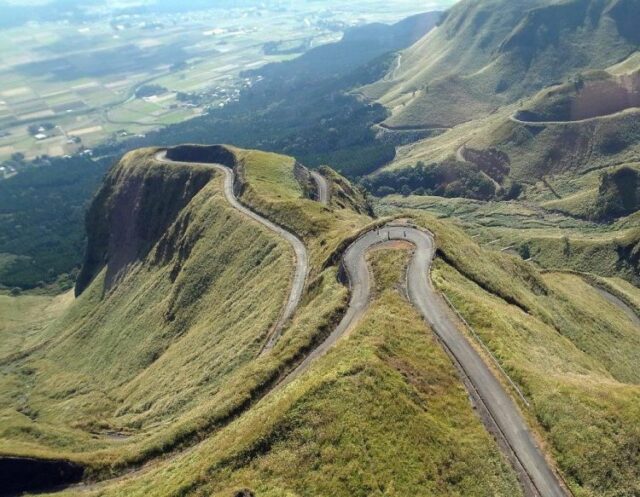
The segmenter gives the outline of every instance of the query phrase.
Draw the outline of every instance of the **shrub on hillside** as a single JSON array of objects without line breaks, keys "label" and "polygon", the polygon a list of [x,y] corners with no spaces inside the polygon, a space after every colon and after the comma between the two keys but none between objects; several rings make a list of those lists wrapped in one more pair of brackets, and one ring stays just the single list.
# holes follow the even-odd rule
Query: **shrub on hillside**
[{"label": "shrub on hillside", "polygon": [[418,162],[415,167],[391,171],[385,171],[365,179],[361,182],[367,190],[379,196],[385,196],[397,193],[404,195],[431,195],[447,197],[462,197],[483,200],[487,200],[495,197],[496,193],[495,184],[472,165],[451,160],[440,163],[426,164]]},{"label": "shrub on hillside", "polygon": [[593,220],[605,221],[628,215],[640,209],[640,171],[629,167],[623,167],[612,173],[602,173],[597,199],[590,216]]}]

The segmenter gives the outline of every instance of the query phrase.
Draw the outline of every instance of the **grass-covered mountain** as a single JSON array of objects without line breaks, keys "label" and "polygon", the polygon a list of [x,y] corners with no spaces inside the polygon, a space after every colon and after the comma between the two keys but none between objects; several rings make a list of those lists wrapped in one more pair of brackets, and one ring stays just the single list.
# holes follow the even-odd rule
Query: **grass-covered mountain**
[{"label": "grass-covered mountain", "polygon": [[[382,197],[395,194],[419,196],[415,200],[391,198],[381,201],[383,211],[390,205],[418,205],[431,212],[463,220],[467,227],[489,244],[517,252],[526,259],[532,259],[545,268],[566,268],[597,273],[604,276],[620,276],[636,284],[640,281],[640,229],[638,184],[640,149],[638,51],[620,61],[614,61],[604,70],[585,70],[493,111],[489,116],[477,111],[473,119],[431,137],[398,147],[394,161],[380,171],[368,176],[363,183],[373,194]],[[438,196],[470,200],[436,201]],[[493,207],[496,201],[504,202],[500,207]]]},{"label": "grass-covered mountain", "polygon": [[[515,399],[552,465],[556,467],[575,497],[627,497],[640,493],[640,375],[640,247],[637,70],[637,1],[462,1],[423,39],[416,33],[434,19],[423,16],[392,27],[376,26],[349,33],[340,44],[317,49],[291,62],[266,68],[265,80],[233,106],[148,137],[161,143],[221,139],[290,152],[297,157],[226,146],[214,147],[217,161],[235,170],[240,202],[298,236],[309,251],[310,273],[299,305],[273,349],[262,350],[287,298],[294,271],[294,252],[285,240],[232,207],[223,194],[223,174],[205,165],[159,162],[156,147],[130,152],[109,171],[86,216],[87,248],[75,291],[56,296],[0,294],[0,471],[12,457],[68,462],[81,468],[87,486],[66,488],[64,496],[311,496],[330,495],[525,496],[511,463],[470,401],[459,371],[407,299],[406,269],[413,247],[401,242],[367,254],[374,285],[371,304],[357,324],[292,383],[278,384],[333,331],[347,309],[349,294],[340,261],[346,247],[362,233],[391,219],[402,219],[432,232],[438,242],[430,279],[474,330],[459,326],[489,364],[495,360],[523,396]],[[313,200],[299,163],[331,163],[357,177],[394,158],[392,164],[361,182],[380,199],[372,199],[328,166],[318,169],[328,182],[332,200],[327,206]],[[379,131],[408,133],[435,125],[441,134],[396,148]],[[383,128],[372,126],[389,115],[380,103],[366,103],[355,89],[365,84],[363,92],[387,105],[392,115]],[[418,40],[397,59],[380,54]],[[510,393],[516,392],[495,368]],[[358,53],[368,60],[356,67]]]},{"label": "grass-covered mountain", "polygon": [[398,128],[449,127],[492,112],[501,107],[582,71],[603,69],[627,57],[639,47],[640,39],[633,25],[640,15],[640,3],[636,0],[524,0],[516,2],[504,0],[462,0],[447,12],[439,26],[414,45],[402,53],[385,78],[362,89],[368,97],[385,105],[391,112],[391,117],[385,121],[388,126]]},{"label": "grass-covered mountain", "polygon": [[[49,455],[58,450],[102,469],[142,460],[198,437],[259,391],[260,385],[272,382],[287,362],[327,324],[343,304],[341,286],[332,287],[333,299],[313,300],[316,313],[302,324],[308,336],[277,360],[278,353],[256,362],[256,356],[284,301],[292,272],[292,254],[286,242],[248,220],[228,205],[222,193],[222,178],[208,167],[166,165],[154,162],[154,149],[129,154],[109,173],[89,212],[87,256],[76,290],[79,296],[40,334],[21,339],[23,348],[10,341],[2,351],[3,373],[2,393],[11,396],[12,384],[31,393],[8,401],[14,407],[3,411],[3,446],[15,444],[12,451]],[[294,160],[288,157],[240,152],[246,177],[253,188],[247,190],[247,198],[287,215],[288,223],[302,223],[318,249],[310,250],[317,269],[340,240],[368,220],[353,209],[337,208],[335,215],[311,200],[302,200],[303,191],[293,175]],[[274,177],[278,178],[279,191],[272,192]]]},{"label": "grass-covered mountain", "polygon": [[[65,496],[86,493],[104,496],[234,495],[246,488],[258,495],[522,495],[513,470],[471,406],[455,367],[405,297],[403,286],[408,246],[372,252],[368,258],[375,278],[375,299],[359,324],[326,355],[284,389],[275,383],[331,331],[345,310],[348,290],[339,280],[338,255],[350,240],[373,222],[360,198],[344,179],[326,169],[334,199],[328,207],[308,199],[295,174],[294,158],[227,147],[224,154],[243,180],[241,201],[301,236],[310,253],[311,276],[301,304],[273,351],[258,353],[285,299],[293,268],[290,247],[280,238],[234,210],[222,195],[222,176],[205,166],[157,163],[154,148],[129,154],[108,175],[89,212],[89,248],[77,297],[1,297],[0,307],[10,326],[3,324],[0,354],[0,450],[1,454],[71,460],[85,467],[85,478],[106,478],[148,462],[144,469],[95,487],[67,489]],[[638,337],[634,314],[640,306],[638,289],[618,279],[601,279],[560,272],[544,273],[513,255],[483,249],[455,225],[411,209],[394,213],[436,233],[439,254],[432,275],[434,285],[452,301],[529,400],[522,408],[577,497],[633,495],[639,478],[637,460]],[[626,302],[627,312],[609,298],[611,293]]]}]

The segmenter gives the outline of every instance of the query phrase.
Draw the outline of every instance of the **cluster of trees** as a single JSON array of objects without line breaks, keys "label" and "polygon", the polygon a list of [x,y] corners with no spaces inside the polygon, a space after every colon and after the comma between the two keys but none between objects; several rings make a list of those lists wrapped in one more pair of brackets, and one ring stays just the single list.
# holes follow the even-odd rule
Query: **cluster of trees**
[{"label": "cluster of trees", "polygon": [[0,285],[9,288],[28,289],[58,283],[64,288],[72,284],[73,276],[82,257],[85,243],[84,216],[86,206],[101,180],[108,165],[105,161],[95,162],[85,157],[78,156],[70,159],[49,159],[46,167],[30,167],[14,177],[0,182],[0,254],[11,254],[10,262],[0,267]]},{"label": "cluster of trees", "polygon": [[640,210],[640,171],[629,167],[623,167],[611,173],[602,173],[597,200],[593,206],[589,217],[594,220],[599,221],[608,221],[620,217],[626,216]]},{"label": "cluster of trees", "polygon": [[510,173],[510,159],[507,154],[494,148],[490,148],[485,150],[479,150],[467,147],[464,151],[464,158],[475,165],[479,169],[499,183],[502,183]]},{"label": "cluster of trees", "polygon": [[136,89],[135,94],[136,98],[141,98],[153,96],[162,94],[168,92],[167,88],[160,85],[154,84],[148,84],[140,87]]},{"label": "cluster of trees", "polygon": [[361,184],[369,191],[376,195],[381,197],[393,194],[412,195],[431,195],[447,197],[463,197],[481,200],[488,200],[494,198],[496,194],[496,189],[494,183],[476,169],[465,164],[454,160],[450,160],[439,163],[426,164],[419,161],[415,166],[399,170],[385,171],[362,180]]}]

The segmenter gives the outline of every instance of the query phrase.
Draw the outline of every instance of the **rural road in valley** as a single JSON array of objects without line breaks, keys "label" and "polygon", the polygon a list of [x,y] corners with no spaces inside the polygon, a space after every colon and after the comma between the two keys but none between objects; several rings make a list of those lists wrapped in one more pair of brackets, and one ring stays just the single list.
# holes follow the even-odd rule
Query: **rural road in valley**
[{"label": "rural road in valley", "polygon": [[[220,164],[202,163],[202,165],[214,168],[224,174],[224,195],[230,205],[252,220],[256,221],[287,240],[294,250],[295,256],[295,270],[287,302],[272,330],[263,348],[262,354],[272,349],[282,333],[284,326],[294,313],[302,296],[309,271],[308,253],[303,243],[298,237],[246,207],[236,198],[234,191],[234,173],[232,169]],[[188,165],[193,165],[193,162],[182,162],[170,160],[166,156],[166,149],[156,153],[156,160],[161,162]],[[323,181],[325,191],[329,191],[325,179],[318,174]],[[317,189],[321,192],[323,188],[319,181]]]},{"label": "rural road in valley", "polygon": [[[456,319],[442,297],[433,287],[429,278],[431,264],[435,254],[435,241],[431,234],[408,225],[389,225],[367,232],[349,246],[343,257],[343,267],[349,280],[351,294],[349,306],[341,322],[323,343],[316,348],[288,375],[278,385],[284,386],[307,370],[313,361],[324,354],[348,331],[353,327],[364,314],[370,302],[372,278],[366,260],[366,252],[375,246],[395,240],[406,240],[415,247],[407,272],[407,290],[409,299],[420,312],[464,374],[472,388],[472,397],[481,402],[526,476],[540,497],[568,497],[566,492],[536,443],[530,430],[514,402],[488,366],[460,330]],[[218,164],[202,163],[222,171],[225,175],[224,188],[226,199],[234,208],[283,237],[293,246],[296,256],[295,274],[288,301],[265,347],[265,351],[270,350],[276,343],[286,322],[293,314],[301,298],[309,268],[307,251],[300,239],[277,225],[250,210],[239,202],[234,193],[234,172],[229,168]],[[328,188],[322,176],[313,174],[314,179],[318,182],[319,201],[327,200]],[[166,151],[160,151],[156,157],[159,161],[189,164],[193,163],[172,161],[166,158]]]}]

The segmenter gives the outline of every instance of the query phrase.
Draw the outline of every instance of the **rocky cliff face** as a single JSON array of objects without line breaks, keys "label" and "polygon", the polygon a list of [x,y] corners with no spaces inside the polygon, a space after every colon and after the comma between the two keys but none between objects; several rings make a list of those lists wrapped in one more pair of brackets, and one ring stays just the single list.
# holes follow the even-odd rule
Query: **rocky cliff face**
[{"label": "rocky cliff face", "polygon": [[89,210],[86,222],[88,240],[84,263],[76,284],[76,295],[80,295],[87,287],[98,272],[106,267],[105,291],[111,289],[128,266],[143,259],[173,223],[180,212],[191,200],[213,177],[213,170],[196,166],[179,166],[167,164],[154,164],[150,167],[153,155],[144,150],[129,153],[110,171]]}]

